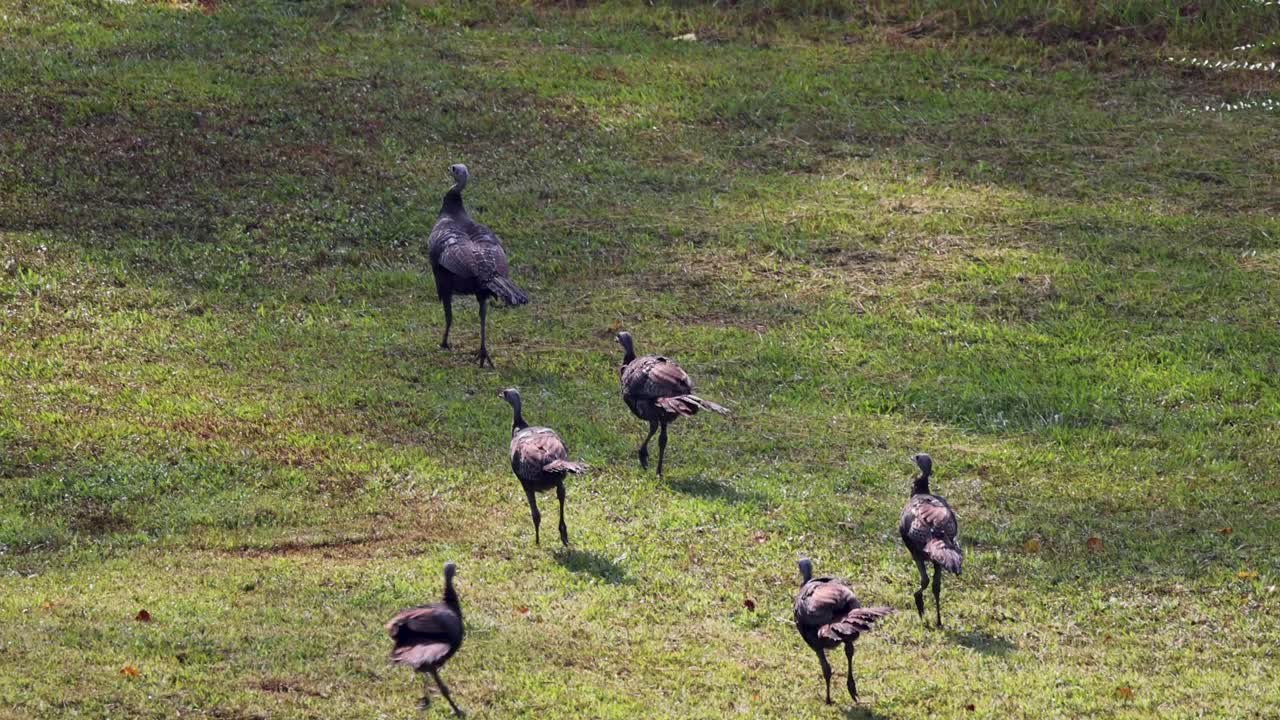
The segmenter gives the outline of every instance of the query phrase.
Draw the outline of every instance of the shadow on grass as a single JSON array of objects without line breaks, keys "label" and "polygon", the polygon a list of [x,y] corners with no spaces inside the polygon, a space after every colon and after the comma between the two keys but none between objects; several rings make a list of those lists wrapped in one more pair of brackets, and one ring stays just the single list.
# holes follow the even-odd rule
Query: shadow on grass
[{"label": "shadow on grass", "polygon": [[949,640],[964,647],[972,649],[986,655],[998,656],[1003,657],[1015,650],[1016,646],[1007,639],[979,630],[967,632],[960,632],[948,630],[947,635]]},{"label": "shadow on grass", "polygon": [[848,720],[889,720],[888,716],[876,712],[870,708],[861,705],[857,706],[846,708],[844,712],[844,717]]},{"label": "shadow on grass", "polygon": [[620,565],[596,552],[561,548],[553,554],[556,562],[565,568],[573,572],[590,574],[609,584],[628,584],[632,581]]},{"label": "shadow on grass", "polygon": [[763,501],[763,496],[753,492],[743,492],[732,486],[721,481],[699,477],[675,480],[665,480],[666,485],[672,490],[681,493],[711,500],[720,500],[732,503],[752,502],[759,503]]}]

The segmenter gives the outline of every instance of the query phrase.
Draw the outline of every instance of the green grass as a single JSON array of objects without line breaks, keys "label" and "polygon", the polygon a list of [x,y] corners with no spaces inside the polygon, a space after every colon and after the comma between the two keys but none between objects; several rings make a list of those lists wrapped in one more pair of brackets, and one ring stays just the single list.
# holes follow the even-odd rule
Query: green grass
[{"label": "green grass", "polygon": [[[1045,39],[1019,32],[1009,13],[924,33],[901,30],[942,3],[880,4],[865,12],[764,12],[772,6],[374,2],[176,4],[0,1],[0,717],[413,718],[420,685],[410,672],[388,666],[382,623],[400,608],[438,598],[442,562],[456,559],[469,639],[443,674],[472,718],[971,717],[1276,717],[1278,619],[1280,350],[1280,128],[1273,113],[1189,114],[1209,99],[1275,91],[1273,74],[1215,74],[1161,63],[1167,54],[1265,39],[1272,15],[1212,2],[1159,46],[1139,37]],[[503,237],[531,306],[490,315],[495,371],[472,366],[478,333],[473,303],[460,303],[452,353],[436,349],[442,321],[423,247],[454,161],[473,168],[468,206]],[[850,579],[864,600],[901,610],[858,644],[861,708],[822,706],[819,667],[788,622],[800,554]],[[674,427],[666,480],[638,470],[634,453],[644,430],[618,399],[614,331],[631,329],[641,350],[675,355],[730,418],[697,418]],[[923,629],[911,609],[914,570],[894,531],[919,449],[935,457],[937,485],[960,514],[967,572],[944,587],[948,631]],[[569,484],[570,553],[534,547],[526,505],[506,462],[509,413],[497,390],[521,386],[529,420],[554,426],[594,472]],[[1096,4],[1107,27],[1139,4]]]}]

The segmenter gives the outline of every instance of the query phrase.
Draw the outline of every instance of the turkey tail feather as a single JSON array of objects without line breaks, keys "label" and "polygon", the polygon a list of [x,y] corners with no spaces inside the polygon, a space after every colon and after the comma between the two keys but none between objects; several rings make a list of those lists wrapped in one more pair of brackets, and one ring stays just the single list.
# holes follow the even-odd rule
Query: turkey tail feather
[{"label": "turkey tail feather", "polygon": [[486,289],[509,306],[527,304],[529,299],[526,293],[506,277],[499,276],[494,278],[485,285]]},{"label": "turkey tail feather", "polygon": [[929,541],[925,547],[925,553],[932,560],[948,571],[957,575],[961,574],[963,556],[961,550],[953,544],[936,538]]},{"label": "turkey tail feather", "polygon": [[395,648],[391,654],[391,662],[395,664],[407,665],[417,669],[436,665],[442,661],[449,651],[450,645],[443,643],[422,644]]},{"label": "turkey tail feather", "polygon": [[871,608],[860,608],[850,611],[845,617],[838,621],[822,627],[819,631],[819,636],[832,641],[841,642],[849,638],[871,630],[875,622],[894,613],[894,609],[887,607],[875,607]]},{"label": "turkey tail feather", "polygon": [[673,397],[659,398],[656,404],[669,411],[684,416],[690,416],[696,414],[700,408],[724,415],[730,412],[725,408],[715,403],[690,394]]},{"label": "turkey tail feather", "polygon": [[543,466],[543,471],[551,473],[558,472],[564,472],[578,474],[585,472],[586,468],[583,464],[572,462],[565,460],[556,460]]}]

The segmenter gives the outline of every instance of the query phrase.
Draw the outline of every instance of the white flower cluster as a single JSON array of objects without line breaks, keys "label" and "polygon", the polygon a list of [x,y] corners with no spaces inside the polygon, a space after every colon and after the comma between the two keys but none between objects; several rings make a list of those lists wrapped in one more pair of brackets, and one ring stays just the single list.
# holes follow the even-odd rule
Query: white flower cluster
[{"label": "white flower cluster", "polygon": [[[1171,64],[1186,65],[1219,72],[1237,70],[1272,73],[1280,71],[1280,61],[1261,61],[1214,59],[1187,57],[1176,58],[1171,56],[1166,59]],[[1185,112],[1200,113],[1232,112],[1246,110],[1272,111],[1280,109],[1280,100],[1270,97],[1227,101],[1191,108]],[[1267,50],[1280,48],[1280,41],[1265,41],[1264,42],[1243,44],[1231,48],[1232,52],[1245,52]],[[1280,7],[1280,0],[1248,0],[1248,4],[1261,7]]]},{"label": "white flower cluster", "polygon": [[1198,58],[1183,58],[1177,59],[1169,56],[1168,61],[1172,63],[1190,65],[1214,70],[1223,71],[1238,69],[1253,71],[1261,71],[1274,72],[1277,68],[1277,61],[1255,63],[1233,60],[1229,61]]},{"label": "white flower cluster", "polygon": [[1232,48],[1233,51],[1244,51],[1256,49],[1268,49],[1280,47],[1280,42],[1267,42],[1263,43],[1253,43],[1237,46]]},{"label": "white flower cluster", "polygon": [[1230,112],[1244,110],[1259,110],[1272,111],[1280,109],[1280,101],[1270,98],[1255,100],[1247,100],[1232,102],[1223,102],[1216,105],[1206,105],[1201,108],[1192,108],[1186,111],[1190,113],[1205,112]]}]

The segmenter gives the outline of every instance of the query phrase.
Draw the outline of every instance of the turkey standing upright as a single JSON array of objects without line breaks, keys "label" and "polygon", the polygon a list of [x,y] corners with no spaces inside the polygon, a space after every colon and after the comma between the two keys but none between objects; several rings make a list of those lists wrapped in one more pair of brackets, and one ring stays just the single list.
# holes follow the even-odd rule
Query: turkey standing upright
[{"label": "turkey standing upright", "polygon": [[677,363],[663,356],[636,356],[631,335],[625,331],[617,333],[616,338],[625,351],[620,373],[623,399],[634,415],[650,424],[649,432],[638,452],[641,467],[647,469],[648,455],[647,444],[660,428],[657,474],[662,475],[667,437],[667,425],[680,417],[695,415],[700,408],[727,415],[727,408],[692,394],[693,386],[689,377]]},{"label": "turkey standing upright", "polygon": [[916,565],[920,576],[920,585],[914,596],[917,611],[923,621],[924,615],[923,592],[930,582],[925,562],[932,563],[934,570],[932,587],[935,603],[937,626],[942,627],[940,605],[941,573],[944,569],[957,575],[961,573],[963,555],[958,543],[958,526],[956,516],[945,499],[930,492],[929,481],[932,471],[932,461],[928,454],[918,454],[912,457],[922,473],[913,482],[912,495],[900,518],[900,534]]},{"label": "turkey standing upright", "polygon": [[854,702],[858,702],[857,690],[852,671],[853,644],[863,632],[868,632],[875,622],[893,613],[894,609],[887,607],[863,608],[847,582],[839,578],[827,577],[812,578],[812,562],[807,558],[798,561],[802,577],[802,585],[794,603],[794,614],[796,626],[803,639],[818,656],[826,685],[826,702],[831,705],[830,684],[832,669],[826,657],[826,650],[843,644],[848,663],[847,678],[847,689]]},{"label": "turkey standing upright", "polygon": [[580,474],[586,470],[585,466],[567,460],[567,449],[558,434],[550,428],[529,426],[523,418],[521,397],[517,388],[508,388],[499,395],[513,407],[512,436],[510,450],[512,470],[521,483],[526,494],[535,528],[535,543],[540,544],[540,513],[537,506],[535,494],[555,487],[560,509],[559,533],[564,547],[569,544],[564,515],[565,494],[564,481],[568,473]]},{"label": "turkey standing upright", "polygon": [[481,345],[477,356],[482,367],[486,361],[492,366],[492,361],[488,354],[486,340],[488,298],[497,297],[507,305],[522,305],[528,302],[528,296],[508,278],[508,264],[505,252],[498,238],[489,228],[472,220],[463,205],[462,192],[470,178],[466,165],[456,164],[449,169],[456,182],[445,194],[440,212],[428,240],[429,255],[438,295],[444,310],[446,326],[441,344],[441,348],[449,348],[448,338],[452,323],[452,299],[455,294],[475,295],[478,301],[481,326]]},{"label": "turkey standing upright", "polygon": [[[465,635],[459,598],[453,586],[456,565],[450,561],[444,566],[445,590],[442,602],[416,607],[400,612],[386,624],[386,630],[395,643],[390,657],[393,663],[406,665],[433,678],[456,715],[463,716],[462,712],[454,702],[439,675],[439,670],[460,648]],[[430,701],[429,692],[425,687],[422,707],[428,706]]]}]

